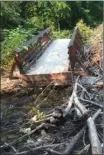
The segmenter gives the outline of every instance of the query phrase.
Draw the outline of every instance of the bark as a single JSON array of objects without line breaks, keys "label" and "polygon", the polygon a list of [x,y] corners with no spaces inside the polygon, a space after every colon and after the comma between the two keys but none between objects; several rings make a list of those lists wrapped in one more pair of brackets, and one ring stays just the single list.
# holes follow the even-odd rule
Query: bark
[{"label": "bark", "polygon": [[66,113],[65,116],[68,114],[72,106],[74,99],[74,92],[78,91],[77,90],[77,84],[79,77],[76,79],[75,85],[73,87],[73,91],[68,103],[68,105],[65,110]]},{"label": "bark", "polygon": [[96,127],[94,122],[91,116],[89,119],[88,117],[87,123],[89,131],[89,137],[91,145],[92,154],[95,155],[101,155],[102,154],[102,150],[100,141],[98,136],[97,133]]},{"label": "bark", "polygon": [[103,109],[103,105],[97,103],[90,100],[82,99],[84,98],[78,98],[81,100],[88,103],[96,106]]},{"label": "bark", "polygon": [[88,111],[83,104],[82,105],[80,101],[79,101],[77,96],[75,92],[74,93],[74,99],[75,103],[74,103],[77,108],[79,109],[82,114],[87,114],[88,112]]},{"label": "bark", "polygon": [[[87,127],[87,125],[85,125],[73,138],[71,142],[69,144],[64,152],[62,152],[62,153],[57,151],[48,149],[48,152],[52,153],[56,155],[69,155],[73,150],[75,146],[75,145],[81,137],[83,134],[83,133]],[[100,109],[93,115],[92,120],[95,121],[95,120],[99,115],[101,113],[101,109]],[[95,154],[94,153],[94,155],[95,155]],[[98,155],[98,154],[97,153],[97,155]],[[100,154],[99,153],[99,155],[100,155]]]}]

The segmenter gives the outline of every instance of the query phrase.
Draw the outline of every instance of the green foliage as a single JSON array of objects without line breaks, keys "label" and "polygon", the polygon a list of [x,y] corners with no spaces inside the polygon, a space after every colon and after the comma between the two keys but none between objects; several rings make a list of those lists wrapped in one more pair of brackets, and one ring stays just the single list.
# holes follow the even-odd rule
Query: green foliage
[{"label": "green foliage", "polygon": [[[12,60],[13,56],[14,50],[26,40],[33,36],[31,35],[36,35],[38,31],[42,30],[43,29],[48,26],[51,26],[53,33],[53,37],[56,38],[70,38],[70,35],[76,24],[78,25],[83,36],[84,40],[88,39],[92,34],[93,31],[91,27],[93,27],[101,23],[103,19],[103,1],[96,1],[98,2],[90,1],[63,1],[61,2],[55,1],[7,1],[2,1],[1,4],[1,8],[0,17],[2,22],[1,23],[2,32],[0,36],[1,44],[1,53],[2,59],[1,64],[4,65],[8,65],[8,63]],[[84,21],[80,21],[81,18]]]},{"label": "green foliage", "polygon": [[37,110],[36,114],[37,120],[40,120],[44,118],[45,116],[43,112],[40,112],[40,110]]},{"label": "green foliage", "polygon": [[1,14],[0,19],[1,17],[2,25],[1,23],[2,28],[8,28],[18,26],[18,24],[21,24],[22,20],[21,15],[20,17],[21,10],[20,6],[21,2],[15,1],[14,2],[8,1],[2,1],[1,4]]},{"label": "green foliage", "polygon": [[63,39],[64,38],[69,39],[71,35],[71,32],[73,31],[66,30],[62,30],[60,31],[53,31],[53,38],[56,39]]},{"label": "green foliage", "polygon": [[85,39],[85,41],[90,38],[93,33],[93,29],[85,24],[83,21],[84,20],[80,20],[77,24],[77,25],[79,28],[81,34],[83,38],[84,41]]},{"label": "green foliage", "polygon": [[56,28],[58,28],[58,24],[61,23],[59,22],[65,20],[64,22],[66,23],[70,21],[67,20],[67,22],[65,19],[70,18],[70,9],[66,3],[64,2],[60,2],[50,1],[52,2],[44,1],[45,2],[39,1],[41,2],[31,2],[27,4],[28,12],[29,17],[33,17],[38,16],[39,19],[41,19],[40,22],[43,27],[50,26],[48,25],[52,25]]},{"label": "green foliage", "polygon": [[35,119],[34,117],[35,121],[38,121],[45,118],[45,114],[38,109],[37,108],[33,108],[33,111],[35,115],[35,117],[34,115]]},{"label": "green foliage", "polygon": [[44,29],[44,26],[41,21],[42,21],[41,18],[36,17],[32,17],[30,18],[25,21],[23,27],[24,25],[25,29],[31,29],[34,34],[35,34],[39,31]]},{"label": "green foliage", "polygon": [[1,47],[1,65],[8,65],[8,62],[9,64],[11,60],[12,60],[15,49],[19,46],[25,41],[31,37],[32,35],[33,29],[29,29],[27,30],[21,27],[18,27],[18,28],[10,30],[4,29],[4,36],[6,36],[4,40],[3,42],[2,40]]},{"label": "green foliage", "polygon": [[96,1],[98,2],[90,1],[64,1],[60,2],[54,1],[12,1],[14,2],[8,1],[2,1],[1,4],[1,19],[3,20],[2,25],[3,28],[7,28],[16,27],[19,25],[17,24],[24,25],[25,21],[27,20],[31,22],[31,18],[37,18],[36,22],[38,22],[34,24],[39,24],[38,26],[42,25],[43,27],[49,25],[53,25],[56,29],[58,28],[58,24],[60,24],[61,29],[72,29],[80,19],[83,19],[83,21],[91,26],[95,26],[103,21],[103,1]]},{"label": "green foliage", "polygon": [[71,27],[71,28],[76,25],[77,22],[81,19],[83,19],[84,23],[87,23],[85,24],[92,26],[90,27],[94,27],[96,26],[103,21],[103,1],[96,1],[98,2],[92,1],[69,1],[71,2],[66,2],[67,4],[71,9],[71,17],[70,22],[68,27],[72,26]]}]

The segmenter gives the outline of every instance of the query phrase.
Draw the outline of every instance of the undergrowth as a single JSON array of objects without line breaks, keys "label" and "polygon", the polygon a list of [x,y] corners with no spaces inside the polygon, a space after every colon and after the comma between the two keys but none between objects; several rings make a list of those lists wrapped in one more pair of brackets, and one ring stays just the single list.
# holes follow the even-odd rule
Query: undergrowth
[{"label": "undergrowth", "polygon": [[[19,26],[15,29],[5,29],[3,30],[4,38],[4,39],[1,43],[1,66],[5,68],[10,68],[11,65],[13,60],[14,52],[18,46],[19,46],[24,42],[28,40],[34,35],[36,35],[39,30],[39,29],[35,24],[34,28],[33,26],[29,28],[29,25],[26,27]],[[93,30],[88,26],[81,20],[77,23],[77,24],[79,28],[83,38],[86,42],[87,39],[89,39],[93,32]],[[52,34],[53,34],[53,38],[55,39],[59,39],[60,37],[60,39],[64,38],[68,39],[71,38],[71,37],[73,30],[60,30],[60,27],[59,30],[57,30],[53,29]]]}]

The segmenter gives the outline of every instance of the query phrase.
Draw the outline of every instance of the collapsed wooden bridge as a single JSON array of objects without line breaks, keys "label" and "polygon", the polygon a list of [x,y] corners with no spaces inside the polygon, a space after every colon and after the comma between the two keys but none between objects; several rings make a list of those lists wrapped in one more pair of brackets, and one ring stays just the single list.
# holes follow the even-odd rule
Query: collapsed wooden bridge
[{"label": "collapsed wooden bridge", "polygon": [[50,28],[45,29],[45,30],[40,32],[38,36],[33,36],[30,40],[26,42],[20,47],[15,51],[14,61],[11,69],[11,73],[10,77],[12,77],[13,78],[16,71],[15,70],[16,66],[18,67],[19,71],[19,73],[15,75],[29,84],[42,85],[46,85],[50,83],[54,84],[55,85],[69,85],[73,82],[72,81],[74,75],[88,75],[88,71],[83,62],[84,62],[85,57],[84,56],[84,44],[79,31],[78,27],[75,27],[73,34],[71,39],[59,39],[53,40],[51,30]]}]

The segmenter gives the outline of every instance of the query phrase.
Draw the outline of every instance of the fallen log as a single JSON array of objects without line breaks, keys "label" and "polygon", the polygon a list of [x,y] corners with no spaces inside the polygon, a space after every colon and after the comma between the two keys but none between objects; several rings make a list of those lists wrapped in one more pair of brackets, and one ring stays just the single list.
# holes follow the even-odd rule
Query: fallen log
[{"label": "fallen log", "polygon": [[78,108],[75,107],[75,111],[78,118],[81,118],[83,116]]},{"label": "fallen log", "polygon": [[49,144],[41,146],[39,146],[35,148],[31,148],[31,150],[27,151],[18,152],[14,153],[7,153],[4,155],[35,155],[33,154],[39,150],[43,150],[50,147],[50,148],[53,147],[57,147],[64,144],[64,143],[59,144],[61,143],[57,144]]},{"label": "fallen log", "polygon": [[65,110],[66,114],[65,112],[65,116],[68,114],[72,106],[74,99],[74,95],[73,92],[69,100],[68,105]]},{"label": "fallen log", "polygon": [[90,144],[86,145],[80,152],[79,150],[79,155],[83,155],[86,154],[86,150],[88,153],[89,147],[90,149]]},{"label": "fallen log", "polygon": [[87,114],[88,112],[88,110],[83,106],[85,105],[82,105],[78,99],[77,94],[76,96],[77,92],[77,86],[79,86],[84,90],[85,90],[86,93],[89,97],[89,95],[87,91],[84,87],[79,84],[78,83],[79,77],[78,77],[75,82],[74,87],[73,85],[73,90],[72,94],[68,103],[68,105],[65,110],[66,114],[64,115],[67,115],[71,108],[72,106],[73,101],[74,103],[78,109],[79,109],[82,114]]},{"label": "fallen log", "polygon": [[[74,147],[83,134],[84,131],[87,127],[87,125],[85,125],[73,138],[72,140],[68,145],[65,151],[63,152],[62,153],[51,149],[47,149],[48,152],[51,153],[55,154],[56,155],[69,155],[72,151]],[[99,115],[101,113],[101,109],[100,109],[92,116],[92,120],[95,121],[95,120]]]},{"label": "fallen log", "polygon": [[[5,144],[1,146],[0,145],[1,150],[4,149],[8,148],[8,146],[11,146],[15,144],[22,139],[28,136],[29,136],[34,133],[41,129],[46,127],[46,124],[44,123],[42,123],[34,129],[30,131],[24,135],[13,141],[7,145],[8,144]],[[53,124],[47,124],[47,128],[49,127],[53,128],[51,127],[55,127],[55,125]]]},{"label": "fallen log", "polygon": [[66,116],[69,112],[72,106],[74,99],[74,92],[78,91],[77,90],[77,84],[79,77],[76,79],[76,81],[73,87],[73,91],[68,103],[67,107],[65,109],[65,115],[63,116]]},{"label": "fallen log", "polygon": [[89,86],[89,87],[96,88],[103,88],[104,87],[104,83],[102,82],[96,82],[98,83],[91,85],[93,86]]},{"label": "fallen log", "polygon": [[97,133],[96,127],[92,118],[93,117],[89,117],[87,121],[87,124],[89,133],[89,137],[91,145],[92,154],[95,155],[102,155],[102,150],[100,141],[98,136]]},{"label": "fallen log", "polygon": [[[90,146],[90,144],[86,145],[80,152],[79,150],[79,154],[83,154],[87,151],[89,150]],[[93,115],[92,120],[94,121],[97,117],[97,116],[101,114],[101,109],[100,109]],[[102,145],[101,146],[102,148]]]},{"label": "fallen log", "polygon": [[79,84],[78,85],[79,76],[76,80],[75,85],[74,85],[72,94],[68,103],[68,105],[65,110],[65,114],[64,117],[68,114],[72,106],[72,104],[73,102],[76,107],[75,109],[77,113],[79,116],[77,116],[81,119],[86,120],[88,118],[89,114],[89,110],[87,110],[85,106],[82,104],[81,103],[78,98],[77,95],[77,86],[80,86],[84,91],[85,89],[85,91],[89,97],[89,95],[87,91],[84,87]]},{"label": "fallen log", "polygon": [[88,110],[86,109],[84,105],[82,105],[80,101],[79,101],[77,96],[75,92],[74,93],[74,99],[75,103],[74,101],[75,106],[79,109],[82,114],[88,114]]},{"label": "fallen log", "polygon": [[[77,84],[81,89],[82,87],[82,91],[83,95],[85,92],[86,94],[90,100],[91,98],[87,90],[85,89],[87,88],[85,88],[80,84],[79,83]],[[84,92],[84,93],[83,94],[83,92]]]},{"label": "fallen log", "polygon": [[56,151],[49,149],[47,149],[48,152],[53,153],[56,155],[68,155],[72,152],[73,148],[79,139],[82,135],[84,131],[86,128],[86,126],[84,126],[73,138],[72,140],[67,147],[65,151],[61,153],[61,152]]},{"label": "fallen log", "polygon": [[78,98],[81,100],[88,103],[98,107],[102,109],[103,109],[103,105],[97,103],[90,100],[82,99],[84,98]]}]

